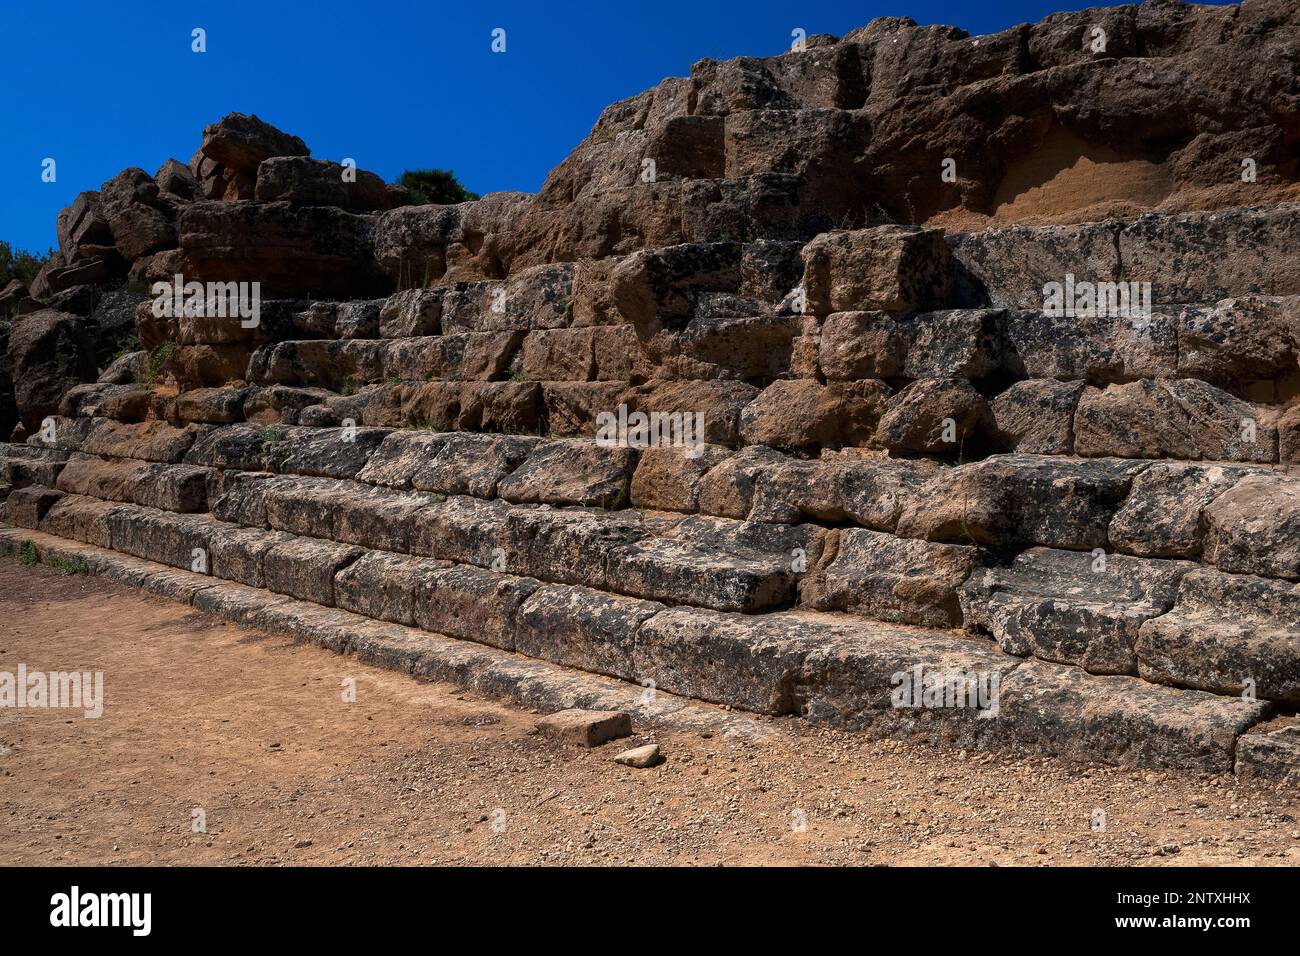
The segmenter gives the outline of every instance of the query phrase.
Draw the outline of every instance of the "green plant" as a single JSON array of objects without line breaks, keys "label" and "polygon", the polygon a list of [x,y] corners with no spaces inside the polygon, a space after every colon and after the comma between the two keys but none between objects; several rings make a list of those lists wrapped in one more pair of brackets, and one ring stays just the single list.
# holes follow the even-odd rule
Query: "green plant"
[{"label": "green plant", "polygon": [[7,285],[14,279],[18,279],[24,286],[29,288],[39,271],[54,254],[52,247],[44,255],[16,249],[6,242],[0,241],[0,289]]},{"label": "green plant", "polygon": [[18,557],[21,564],[27,567],[31,567],[37,564],[40,559],[39,553],[33,542],[29,540],[24,540],[20,547]]},{"label": "green plant", "polygon": [[143,374],[143,380],[140,384],[151,386],[156,384],[159,376],[178,347],[177,343],[170,340],[159,345],[150,353]]},{"label": "green plant", "polygon": [[286,437],[286,432],[282,429],[275,426],[267,426],[260,429],[257,433],[259,439],[263,442],[276,442],[283,441]]},{"label": "green plant", "polygon": [[479,195],[467,189],[461,184],[452,171],[436,169],[404,170],[397,183],[406,188],[410,194],[414,205],[432,204],[449,205],[480,199]]},{"label": "green plant", "polygon": [[89,566],[83,559],[77,558],[69,558],[51,557],[46,562],[48,565],[64,574],[89,574]]}]

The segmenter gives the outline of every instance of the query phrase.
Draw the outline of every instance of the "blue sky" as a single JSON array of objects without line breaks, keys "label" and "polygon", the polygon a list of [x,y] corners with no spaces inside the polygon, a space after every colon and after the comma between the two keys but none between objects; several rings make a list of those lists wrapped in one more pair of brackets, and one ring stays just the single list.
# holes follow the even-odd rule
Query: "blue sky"
[{"label": "blue sky", "polygon": [[[82,190],[94,188],[128,165],[152,172],[169,156],[186,162],[199,144],[202,127],[231,111],[250,112],[304,139],[316,158],[349,158],[391,180],[405,168],[449,167],[476,192],[510,189],[536,191],[549,171],[586,135],[604,105],[652,86],[666,76],[684,75],[698,58],[777,54],[788,47],[792,28],[841,35],[881,15],[907,15],[921,23],[952,23],[974,34],[993,32],[1061,10],[1103,5],[1056,0],[895,0],[720,3],[703,0],[461,3],[337,0],[195,3],[142,0],[71,0],[55,3],[6,1],[0,37],[0,70],[7,96],[0,156],[0,239],[31,250],[54,245],[54,216]],[[47,156],[57,160],[57,182],[41,182],[41,162]],[[191,29],[206,29],[208,52],[191,53]],[[506,29],[506,53],[491,53],[491,31]]]}]

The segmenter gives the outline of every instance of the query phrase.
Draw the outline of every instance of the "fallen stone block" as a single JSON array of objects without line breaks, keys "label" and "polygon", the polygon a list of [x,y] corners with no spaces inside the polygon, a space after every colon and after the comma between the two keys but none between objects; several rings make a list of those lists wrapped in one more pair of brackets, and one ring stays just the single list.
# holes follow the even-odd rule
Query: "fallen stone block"
[{"label": "fallen stone block", "polygon": [[632,735],[631,716],[622,712],[600,711],[572,709],[558,712],[538,720],[537,729],[541,735],[561,742],[590,748],[598,746],[610,740]]},{"label": "fallen stone block", "polygon": [[1237,744],[1236,773],[1241,778],[1262,778],[1276,780],[1286,784],[1300,783],[1300,726],[1294,717],[1279,717],[1272,721],[1258,725],[1241,736]]},{"label": "fallen stone block", "polygon": [[652,767],[663,761],[659,746],[655,744],[649,744],[624,751],[613,758],[613,762],[639,769]]}]

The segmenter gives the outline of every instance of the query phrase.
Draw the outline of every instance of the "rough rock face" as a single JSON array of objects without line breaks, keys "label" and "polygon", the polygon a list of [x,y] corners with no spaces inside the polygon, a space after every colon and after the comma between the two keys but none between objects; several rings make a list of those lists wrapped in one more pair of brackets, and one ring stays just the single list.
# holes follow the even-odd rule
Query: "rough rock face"
[{"label": "rough rock face", "polygon": [[[612,107],[536,196],[505,192],[453,206],[417,206],[370,174],[312,158],[302,141],[237,113],[208,128],[192,164],[124,171],[59,214],[59,251],[16,305],[6,353],[27,443],[0,445],[0,499],[10,499],[0,543],[33,542],[247,623],[280,628],[414,672],[495,687],[528,666],[558,666],[750,710],[954,746],[1295,779],[1300,753],[1289,713],[1300,700],[1300,476],[1300,195],[1295,133],[1300,15],[1282,0],[1209,8],[1162,1],[1064,14],[982,38],[893,17],[777,57],[711,62]],[[261,285],[256,321],[208,305],[168,315],[120,282],[175,278]]]},{"label": "rough rock face", "polygon": [[46,310],[25,316],[11,328],[7,348],[8,363],[13,382],[15,403],[20,420],[29,432],[37,430],[44,417],[57,414],[64,393],[75,384],[95,379],[96,369],[92,344],[84,321],[77,316]]}]

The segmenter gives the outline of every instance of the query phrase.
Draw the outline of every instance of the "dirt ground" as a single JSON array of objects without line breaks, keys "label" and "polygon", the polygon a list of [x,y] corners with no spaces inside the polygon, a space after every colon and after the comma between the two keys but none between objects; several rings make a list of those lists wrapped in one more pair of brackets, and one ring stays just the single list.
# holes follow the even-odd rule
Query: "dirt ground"
[{"label": "dirt ground", "polygon": [[[102,670],[107,704],[99,720],[68,710],[0,709],[0,831],[10,864],[580,864],[1084,865],[1300,864],[1300,810],[1295,789],[1235,781],[1234,777],[1097,768],[877,742],[784,719],[760,742],[669,727],[588,751],[553,743],[532,733],[537,715],[445,685],[426,684],[283,638],[241,630],[177,604],[109,582],[0,559],[0,670]],[[667,757],[656,769],[631,769],[610,760],[623,747],[654,740]],[[344,702],[344,680],[355,678],[356,702]],[[1091,827],[1097,809],[1105,812],[1105,830]]]}]

